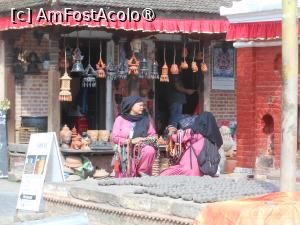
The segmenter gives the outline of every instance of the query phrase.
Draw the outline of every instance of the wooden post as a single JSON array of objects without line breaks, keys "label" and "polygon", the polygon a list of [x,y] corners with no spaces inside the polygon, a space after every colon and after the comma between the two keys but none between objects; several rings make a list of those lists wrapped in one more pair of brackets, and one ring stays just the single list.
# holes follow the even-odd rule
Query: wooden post
[{"label": "wooden post", "polygon": [[60,124],[61,120],[60,109],[59,95],[60,87],[60,73],[58,68],[59,50],[59,39],[60,35],[58,31],[54,28],[51,29],[55,29],[55,31],[51,30],[50,29],[49,36],[49,44],[50,60],[50,64],[48,74],[48,131],[51,132],[56,132],[58,136],[58,134],[60,130]]},{"label": "wooden post", "polygon": [[[113,122],[114,118],[113,113],[113,107],[112,84],[112,80],[108,79],[106,81],[106,129],[108,130],[112,130]],[[107,43],[107,62],[110,62],[112,58],[113,60],[114,58],[114,51],[115,45],[113,41],[112,40],[108,42]]]},{"label": "wooden post", "polygon": [[282,137],[281,146],[280,190],[283,192],[291,192],[296,191],[296,162],[297,140],[298,99],[298,18],[297,14],[298,10],[297,5],[298,0],[283,0],[282,3],[283,8],[282,31],[282,41],[283,85],[283,100],[281,124],[281,133]]}]

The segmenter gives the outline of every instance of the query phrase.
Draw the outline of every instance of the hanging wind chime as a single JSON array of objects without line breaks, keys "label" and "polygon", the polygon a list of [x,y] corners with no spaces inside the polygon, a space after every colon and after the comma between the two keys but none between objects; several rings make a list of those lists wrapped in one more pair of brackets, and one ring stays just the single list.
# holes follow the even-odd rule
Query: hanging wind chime
[{"label": "hanging wind chime", "polygon": [[154,57],[153,62],[151,66],[151,72],[149,74],[149,79],[158,79],[160,78],[158,68],[158,64],[155,57],[156,55],[156,49],[155,47],[154,53]]},{"label": "hanging wind chime", "polygon": [[82,75],[84,73],[84,69],[82,63],[82,61],[84,57],[85,56],[81,55],[81,52],[79,48],[79,44],[78,31],[77,32],[77,39],[76,48],[73,53],[73,57],[74,63],[72,67],[71,74],[73,73],[76,74]]},{"label": "hanging wind chime", "polygon": [[65,66],[65,70],[64,75],[60,78],[61,82],[61,86],[59,96],[59,101],[66,102],[71,102],[72,100],[72,95],[70,91],[71,90],[70,85],[72,78],[68,75],[67,70],[67,60],[66,53],[65,40],[65,36],[64,38],[64,44]]},{"label": "hanging wind chime", "polygon": [[194,73],[198,72],[198,68],[197,64],[195,60],[196,48],[194,44],[193,58],[191,65],[192,72]]},{"label": "hanging wind chime", "polygon": [[126,54],[124,48],[124,42],[120,42],[119,45],[119,59],[118,74],[118,78],[121,79],[126,79],[128,74],[128,63],[126,58]]},{"label": "hanging wind chime", "polygon": [[186,58],[188,54],[188,51],[186,47],[186,41],[184,41],[184,45],[182,53],[183,61],[181,63],[180,68],[181,70],[185,70],[188,69],[188,65],[186,61]]},{"label": "hanging wind chime", "polygon": [[174,53],[173,64],[171,66],[170,71],[172,75],[178,75],[179,73],[179,69],[177,64],[176,63],[176,52],[175,43],[173,47],[174,49]]},{"label": "hanging wind chime", "polygon": [[205,53],[204,55],[205,51],[203,46],[203,62],[201,64],[201,70],[204,74],[205,73],[208,71],[207,66],[205,63]]},{"label": "hanging wind chime", "polygon": [[96,65],[96,74],[97,78],[106,78],[106,74],[105,70],[106,66],[102,59],[102,43],[100,40],[100,45],[99,50],[100,48],[100,54],[98,63]]},{"label": "hanging wind chime", "polygon": [[165,54],[166,50],[166,46],[164,44],[164,64],[162,68],[162,73],[160,78],[160,82],[169,82],[168,71],[168,67],[166,63],[166,52]]},{"label": "hanging wind chime", "polygon": [[[85,88],[95,88],[96,86],[96,73],[92,66],[91,67],[90,61],[90,38],[89,40],[89,58],[88,65],[85,70],[83,76],[82,83],[82,87]],[[91,39],[91,30],[90,32],[90,37]]]}]

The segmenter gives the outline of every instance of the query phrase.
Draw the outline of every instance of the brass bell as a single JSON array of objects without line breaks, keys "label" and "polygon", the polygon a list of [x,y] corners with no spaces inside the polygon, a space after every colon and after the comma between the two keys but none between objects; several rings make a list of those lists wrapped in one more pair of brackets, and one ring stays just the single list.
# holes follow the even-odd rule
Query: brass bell
[{"label": "brass bell", "polygon": [[139,78],[143,78],[148,77],[148,71],[149,73],[148,64],[148,60],[147,62],[146,58],[143,58],[141,62],[140,61],[140,66],[139,71],[140,69]]},{"label": "brass bell", "polygon": [[78,47],[74,50],[73,57],[73,58],[75,62],[72,67],[71,73],[82,74],[84,73],[84,69],[83,66],[81,62],[83,58],[83,55],[82,57],[81,52],[79,48]]}]

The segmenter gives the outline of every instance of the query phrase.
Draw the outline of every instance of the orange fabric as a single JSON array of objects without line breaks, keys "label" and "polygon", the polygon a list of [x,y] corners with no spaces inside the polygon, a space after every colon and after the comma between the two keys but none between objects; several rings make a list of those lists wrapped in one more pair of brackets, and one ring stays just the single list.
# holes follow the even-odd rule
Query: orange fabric
[{"label": "orange fabric", "polygon": [[295,225],[300,224],[300,193],[277,192],[265,195],[259,197],[240,200],[220,202],[208,204],[202,211],[192,225]]}]

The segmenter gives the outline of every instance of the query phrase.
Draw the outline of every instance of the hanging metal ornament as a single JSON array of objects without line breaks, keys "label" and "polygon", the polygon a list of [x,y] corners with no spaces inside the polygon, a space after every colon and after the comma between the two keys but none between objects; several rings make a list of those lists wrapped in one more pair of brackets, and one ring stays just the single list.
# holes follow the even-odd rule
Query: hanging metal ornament
[{"label": "hanging metal ornament", "polygon": [[111,80],[115,80],[117,77],[118,66],[114,65],[112,60],[112,58],[106,67],[106,72],[107,78]]},{"label": "hanging metal ornament", "polygon": [[82,87],[85,88],[95,88],[96,86],[96,75],[97,75],[93,67],[91,66],[90,61],[90,38],[89,40],[89,61],[88,65],[85,70],[83,75],[82,82]]},{"label": "hanging metal ornament", "polygon": [[61,86],[59,96],[59,101],[64,101],[68,102],[72,101],[72,95],[70,91],[71,90],[70,85],[72,78],[68,75],[67,70],[67,61],[65,43],[65,39],[64,37],[64,41],[65,57],[65,70],[64,75],[60,78],[61,82]]},{"label": "hanging metal ornament", "polygon": [[140,62],[139,69],[139,78],[143,78],[141,79],[148,77],[149,72],[148,63],[148,62],[145,56],[145,50],[143,44],[142,45],[142,61]]},{"label": "hanging metal ornament", "polygon": [[84,73],[84,68],[82,64],[82,61],[84,57],[85,56],[81,55],[81,52],[79,48],[79,44],[78,31],[77,32],[77,41],[76,48],[73,53],[73,57],[74,63],[72,67],[71,73],[78,74],[80,75]]},{"label": "hanging metal ornament", "polygon": [[151,79],[159,79],[160,77],[159,78],[158,64],[156,60],[154,58],[154,61],[151,67],[151,71],[150,76]]},{"label": "hanging metal ornament", "polygon": [[166,63],[166,55],[165,50],[166,52],[166,48],[164,45],[164,64],[162,68],[162,73],[160,78],[160,82],[169,82],[168,71],[168,67]]},{"label": "hanging metal ornament", "polygon": [[106,66],[102,59],[102,43],[100,40],[100,54],[98,63],[96,65],[96,70],[97,78],[104,78],[106,77],[106,73],[105,70]]},{"label": "hanging metal ornament", "polygon": [[172,75],[178,75],[179,73],[179,69],[177,64],[176,63],[176,52],[175,43],[173,47],[174,49],[174,53],[173,64],[171,66],[170,71]]},{"label": "hanging metal ornament", "polygon": [[198,73],[198,68],[197,64],[195,60],[195,56],[196,52],[195,54],[196,50],[195,45],[194,46],[193,59],[191,65],[192,72],[196,73],[197,71]]},{"label": "hanging metal ornament", "polygon": [[205,51],[203,46],[203,62],[201,64],[201,70],[204,74],[205,73],[208,71],[207,65],[205,63],[205,59],[204,61],[205,57],[204,53]]},{"label": "hanging metal ornament", "polygon": [[118,72],[117,77],[120,79],[126,79],[128,74],[128,62],[126,58],[126,54],[124,48],[124,44],[125,43],[121,42],[119,44],[119,61]]}]

